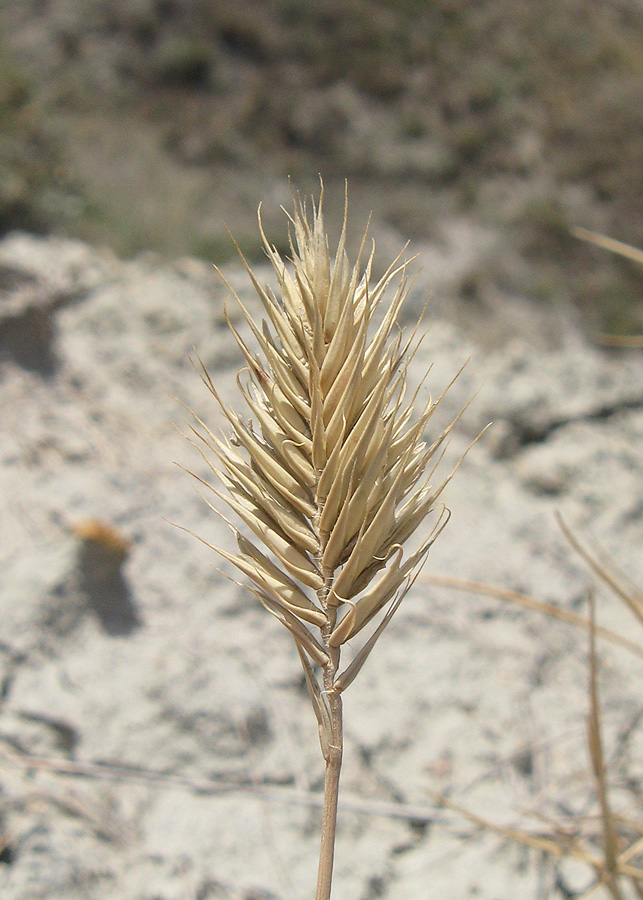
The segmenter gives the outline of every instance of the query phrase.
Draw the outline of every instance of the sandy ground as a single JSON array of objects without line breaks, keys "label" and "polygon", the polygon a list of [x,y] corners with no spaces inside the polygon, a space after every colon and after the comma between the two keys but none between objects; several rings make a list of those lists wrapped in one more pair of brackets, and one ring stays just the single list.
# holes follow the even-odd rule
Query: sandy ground
[{"label": "sandy ground", "polygon": [[[0,243],[0,405],[1,560],[0,893],[5,900],[207,900],[296,900],[313,895],[324,766],[292,641],[251,597],[220,574],[214,554],[172,522],[216,543],[230,540],[176,462],[202,472],[202,462],[178,431],[190,421],[176,397],[215,425],[218,414],[188,359],[195,346],[225,399],[234,400],[239,355],[222,319],[224,289],[209,266],[188,259],[170,265],[151,255],[126,263],[79,243],[15,234]],[[587,640],[583,632],[530,611],[418,582],[346,699],[346,751],[334,897],[338,900],[427,900],[472,897],[491,900],[572,896],[591,880],[589,871],[567,864],[553,868],[533,852],[509,843],[435,803],[435,791],[503,826],[535,823],[532,812],[559,819],[596,813],[585,743]],[[557,509],[584,539],[597,539],[635,581],[643,582],[643,359],[638,351],[605,352],[589,345],[568,320],[541,322],[519,303],[500,311],[509,339],[497,352],[481,349],[475,332],[436,320],[412,366],[415,381],[433,363],[429,389],[438,394],[468,358],[470,362],[443,402],[443,422],[482,388],[451,440],[444,474],[486,422],[494,425],[467,457],[447,493],[453,519],[430,555],[425,571],[499,584],[585,614],[589,575],[555,524]],[[632,810],[643,788],[640,684],[643,664],[620,648],[600,643],[606,747],[615,759],[614,805]],[[409,322],[430,292],[437,295],[430,318],[439,313],[443,283],[426,262],[409,300]],[[599,622],[636,636],[626,610],[599,589]],[[254,305],[241,270],[232,266],[228,274]]]}]

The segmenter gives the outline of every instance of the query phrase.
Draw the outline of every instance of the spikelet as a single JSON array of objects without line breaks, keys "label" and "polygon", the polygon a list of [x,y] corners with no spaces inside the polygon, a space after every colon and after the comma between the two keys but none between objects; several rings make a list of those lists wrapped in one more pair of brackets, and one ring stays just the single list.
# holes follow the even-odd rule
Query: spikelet
[{"label": "spikelet", "polygon": [[[345,250],[346,215],[335,259],[331,260],[322,215],[323,191],[309,215],[305,203],[297,202],[290,223],[291,260],[287,264],[268,242],[259,222],[265,250],[275,272],[279,293],[261,285],[241,256],[265,312],[265,320],[258,324],[230,286],[259,351],[250,348],[229,320],[229,325],[247,364],[237,379],[251,418],[245,419],[222,403],[212,381],[202,366],[202,379],[220,404],[232,434],[221,440],[200,419],[194,433],[197,444],[218,480],[208,487],[245,525],[243,534],[233,525],[238,548],[235,554],[213,547],[242,573],[256,597],[292,634],[298,646],[321,731],[327,730],[326,692],[342,692],[355,677],[413,581],[450,514],[437,500],[445,482],[433,488],[430,481],[443,443],[453,424],[427,441],[424,436],[438,402],[431,399],[417,413],[404,398],[412,339],[405,343],[396,319],[408,291],[406,263],[397,258],[377,283],[371,285],[372,253],[361,270],[366,234],[355,267],[350,267]],[[340,664],[341,648],[374,621],[370,635],[343,672]],[[405,544],[433,512],[433,524],[412,552],[405,554]],[[322,666],[325,691],[319,691],[315,665]],[[389,293],[391,298],[382,316],[375,315]]]}]

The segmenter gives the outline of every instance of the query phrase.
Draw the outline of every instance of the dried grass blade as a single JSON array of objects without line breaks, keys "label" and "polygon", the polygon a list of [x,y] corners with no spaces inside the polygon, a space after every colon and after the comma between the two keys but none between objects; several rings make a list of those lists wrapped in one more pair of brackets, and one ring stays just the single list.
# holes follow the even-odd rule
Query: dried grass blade
[{"label": "dried grass blade", "polygon": [[[588,628],[588,623],[585,618],[567,610],[539,600],[527,595],[479,582],[447,576],[422,574],[418,577],[426,583],[442,587],[450,588],[473,594],[478,594],[513,603],[517,605],[543,613],[566,623],[577,627]],[[623,648],[643,659],[643,646],[603,626],[596,625],[596,635]]]},{"label": "dried grass blade", "polygon": [[[428,550],[432,545],[448,522],[451,514],[449,509],[443,505],[440,507],[436,507],[434,511],[439,511],[438,520],[425,542]],[[372,578],[381,568],[385,561],[377,556],[372,565],[363,572],[356,581],[354,587],[355,592],[358,593],[366,588]],[[417,575],[413,575],[414,580]],[[419,566],[417,574],[419,573]]]},{"label": "dried grass blade", "polygon": [[346,563],[335,579],[329,595],[329,605],[340,605],[344,599],[353,596],[356,581],[362,573],[373,561],[376,549],[390,533],[394,523],[395,501],[395,494],[392,490],[385,498],[369,524],[365,523],[356,541],[353,549]]},{"label": "dried grass blade", "polygon": [[272,413],[262,403],[251,397],[248,391],[240,385],[240,391],[250,409],[255,415],[260,426],[263,438],[273,449],[280,463],[295,479],[309,488],[313,488],[316,482],[316,476],[313,466],[302,451],[282,429]]},{"label": "dried grass blade", "polygon": [[643,264],[643,250],[598,233],[582,228],[578,227],[571,230],[572,235],[580,239],[596,245],[611,252],[630,259],[640,264]]},{"label": "dried grass blade", "polygon": [[[632,859],[637,857],[639,855],[643,854],[643,837],[634,843],[626,850],[619,855],[619,863],[628,862]],[[635,827],[638,825],[640,831],[641,825],[638,823],[628,823]],[[643,869],[640,874],[640,877],[643,883]]]},{"label": "dried grass blade", "polygon": [[321,369],[321,384],[323,391],[327,394],[337,378],[346,360],[351,349],[355,332],[354,315],[354,291],[348,290],[343,299],[343,305],[333,333],[325,353]]},{"label": "dried grass blade", "polygon": [[[377,431],[376,419],[383,417],[384,389],[383,385],[379,391],[375,391],[370,397],[369,402],[343,442],[336,443],[324,469],[321,473],[317,487],[317,499],[324,512],[340,473],[352,470],[353,462],[360,456],[361,449],[362,466],[366,463],[369,446],[374,444]],[[336,503],[334,511],[326,513],[325,522],[332,521],[337,517],[341,503]],[[341,502],[345,499],[345,495],[341,495]]]},{"label": "dried grass blade", "polygon": [[355,476],[355,464],[350,470],[348,482],[343,478],[339,484],[338,492],[343,491],[344,501],[332,524],[324,515],[329,505],[324,510],[320,524],[320,533],[325,544],[322,557],[322,569],[328,571],[334,571],[341,562],[346,551],[348,540],[348,526],[350,507],[348,498],[353,493],[352,489]]},{"label": "dried grass blade", "polygon": [[312,440],[310,434],[310,426],[306,424],[297,411],[287,399],[281,390],[275,383],[271,383],[263,387],[265,394],[277,420],[285,431],[289,433],[291,437],[304,451],[310,457],[312,453]]},{"label": "dried grass blade", "polygon": [[[291,538],[297,546],[313,556],[319,554],[319,544],[316,536],[309,526],[307,518],[286,501],[270,483],[264,480],[261,472],[252,469],[239,457],[231,451],[226,456],[223,445],[217,447],[213,443],[210,447],[220,460],[226,471],[227,476],[217,469],[198,448],[213,472],[225,485],[234,484],[237,491],[241,488],[249,500],[267,516],[275,521],[287,536]],[[213,491],[213,486],[201,479],[197,479],[209,489]]]},{"label": "dried grass blade", "polygon": [[393,596],[406,576],[406,571],[399,566],[403,555],[403,548],[399,547],[396,552],[396,558],[383,575],[370,589],[367,593],[359,597],[358,601],[351,604],[350,614],[346,614],[330,635],[328,642],[331,647],[339,647],[360,631],[374,615],[376,615]]},{"label": "dried grass blade", "polygon": [[[350,631],[340,642],[351,639],[373,619],[392,597],[404,579],[408,578],[414,581],[422,566],[431,547],[447,523],[450,515],[448,509],[442,508],[438,520],[428,537],[403,565],[400,565],[402,558],[402,547],[398,545],[391,549],[397,551],[397,557],[378,581],[356,600],[355,605],[356,613]],[[334,645],[342,633],[341,628],[344,623],[344,619],[329,638],[330,646]]]},{"label": "dried grass blade", "polygon": [[297,647],[304,672],[306,684],[318,725],[320,742],[324,759],[328,759],[330,746],[332,738],[332,730],[330,713],[322,693],[314,671],[306,654],[298,642]]},{"label": "dried grass blade", "polygon": [[237,438],[247,451],[252,461],[258,469],[281,495],[290,503],[310,516],[314,510],[309,490],[296,479],[293,475],[282,463],[275,453],[259,440],[258,436],[245,426],[237,416],[231,412],[228,418],[234,429]]},{"label": "dried grass blade", "polygon": [[393,600],[382,621],[373,634],[363,646],[349,665],[334,681],[334,687],[338,692],[342,692],[347,689],[359,673],[379,638],[387,627],[402,601],[406,593],[406,589],[403,589],[397,597]]},{"label": "dried grass blade", "polygon": [[218,555],[230,562],[241,572],[252,580],[280,608],[287,609],[304,620],[316,624],[325,620],[325,616],[306,601],[309,599],[302,595],[303,599],[299,597],[295,586],[294,591],[282,576],[281,580],[270,570],[268,565],[263,565],[247,553],[236,554],[230,553],[219,547],[214,547]]},{"label": "dried grass blade", "polygon": [[[251,280],[267,314],[283,347],[289,350],[288,356],[300,381],[305,377],[305,357],[298,336],[292,326],[292,320],[287,316],[283,314],[278,303],[270,291],[262,289],[252,274]],[[265,340],[274,346],[272,339],[266,334],[266,330],[260,332],[247,308],[234,290],[233,295],[252,331],[262,347]],[[238,247],[236,247],[247,271],[251,272],[249,266]],[[238,343],[241,338],[237,337]]]},{"label": "dried grass blade", "polygon": [[[347,298],[352,275],[345,249],[346,243],[348,216],[348,203],[347,184],[345,187],[344,212],[342,227],[334,261],[329,287],[328,299],[324,313],[324,337],[327,344],[334,336],[343,311],[347,305]],[[359,257],[355,267],[356,272],[359,267]]]},{"label": "dried grass blade", "polygon": [[330,660],[325,649],[295,615],[273,601],[269,596],[247,585],[240,585],[255,595],[266,609],[270,612],[290,631],[298,645],[302,647],[311,659],[321,666],[326,666]]},{"label": "dried grass blade", "polygon": [[[317,607],[291,579],[275,565],[244,536],[237,532],[236,536],[241,555],[254,563],[256,571],[259,577],[257,584],[278,602],[282,602],[290,611],[311,623],[321,627],[327,623],[327,615]],[[230,560],[236,565],[236,556],[230,555]]]},{"label": "dried grass blade", "polygon": [[279,386],[284,395],[304,421],[308,421],[310,417],[310,406],[307,395],[307,391],[292,373],[288,365],[281,357],[278,351],[271,344],[266,343],[264,351],[267,360],[270,366],[273,379]]},{"label": "dried grass blade", "polygon": [[363,354],[366,336],[365,330],[357,336],[345,363],[328,393],[324,399],[324,408],[323,417],[326,424],[326,438],[328,446],[331,450],[342,438],[345,432],[345,422],[351,407],[350,401],[356,385],[359,380],[363,361]]},{"label": "dried grass blade", "polygon": [[588,742],[593,771],[596,781],[603,829],[604,867],[604,876],[608,887],[615,900],[622,900],[618,882],[619,867],[618,862],[619,851],[618,838],[609,802],[604,762],[601,728],[601,719],[598,689],[598,669],[596,649],[595,597],[590,589],[589,596],[590,619],[589,624],[589,681],[590,711],[588,721]]},{"label": "dried grass blade", "polygon": [[323,586],[323,580],[317,568],[311,559],[305,554],[296,549],[274,519],[267,516],[263,511],[246,501],[238,491],[230,491],[228,495],[224,495],[209,485],[212,492],[231,508],[246,524],[264,544],[270,551],[274,553],[287,571],[292,576],[313,589],[318,590]]},{"label": "dried grass blade", "polygon": [[513,841],[550,854],[557,857],[569,856],[586,863],[594,868],[601,863],[599,858],[595,857],[582,845],[575,839],[567,835],[560,841],[531,834],[527,831],[499,825],[471,811],[442,794],[429,790],[428,793],[432,795],[436,805],[443,806],[455,812],[482,829],[490,831]]},{"label": "dried grass blade", "polygon": [[569,543],[603,582],[607,585],[620,597],[643,626],[643,594],[633,591],[631,587],[625,587],[618,578],[595,558],[580,542],[558,512],[556,518],[559,525]]}]

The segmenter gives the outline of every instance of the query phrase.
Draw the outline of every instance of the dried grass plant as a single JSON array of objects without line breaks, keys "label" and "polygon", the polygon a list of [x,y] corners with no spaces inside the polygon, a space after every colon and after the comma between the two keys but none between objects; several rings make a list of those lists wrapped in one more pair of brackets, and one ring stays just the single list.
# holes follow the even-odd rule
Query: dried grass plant
[{"label": "dried grass plant", "polygon": [[[573,236],[637,263],[643,265],[643,250],[601,234],[582,228],[574,228],[570,230]],[[600,334],[597,341],[604,346],[627,348],[643,348],[643,334],[635,334],[621,335],[615,334]]]},{"label": "dried grass plant", "polygon": [[[610,797],[611,782],[616,781],[618,773],[610,770],[605,751],[599,686],[600,672],[597,649],[598,640],[604,640],[641,659],[643,652],[643,590],[621,571],[607,553],[599,547],[589,548],[558,515],[558,523],[569,545],[581,558],[598,581],[631,612],[636,624],[627,633],[617,632],[597,624],[594,585],[588,591],[589,613],[587,618],[563,608],[511,590],[447,576],[423,575],[421,579],[430,584],[492,597],[551,616],[561,622],[585,629],[588,634],[588,689],[587,750],[590,763],[590,791],[593,786],[595,804],[590,815],[571,817],[565,821],[555,821],[541,815],[546,824],[545,832],[501,827],[442,797],[439,801],[479,825],[558,859],[571,858],[585,863],[594,875],[592,883],[576,900],[587,900],[602,889],[613,900],[635,897],[643,899],[643,816],[614,811]],[[579,227],[571,231],[574,236],[643,265],[643,250]],[[643,347],[643,335],[599,335],[599,343],[612,347],[631,348]],[[640,709],[621,737],[621,744],[627,744],[640,731],[643,713]],[[640,795],[640,784],[635,790]]]},{"label": "dried grass plant", "polygon": [[[323,187],[318,204],[297,201],[289,219],[290,259],[285,262],[261,231],[264,248],[275,273],[279,294],[261,285],[241,255],[266,317],[259,323],[225,279],[255,341],[257,354],[228,318],[228,324],[246,363],[238,378],[239,391],[251,418],[246,419],[223,403],[203,364],[199,367],[206,387],[217,400],[232,434],[219,437],[199,418],[191,436],[215,476],[215,483],[199,478],[215,497],[212,508],[220,515],[224,503],[243,524],[243,531],[229,523],[237,542],[237,552],[211,547],[243,575],[256,599],[281,622],[295,640],[317,722],[326,771],[322,830],[316,899],[328,900],[331,892],[339,784],[343,748],[342,695],[356,677],[414,581],[432,545],[450,517],[438,498],[450,476],[434,487],[431,483],[445,440],[455,422],[426,440],[425,434],[440,400],[430,399],[414,412],[420,389],[408,402],[405,398],[408,366],[417,346],[417,327],[407,340],[396,320],[408,292],[407,265],[399,256],[376,283],[371,284],[373,249],[362,268],[366,233],[355,265],[350,267],[346,252],[346,214],[335,258],[331,259],[322,213]],[[347,642],[355,640],[358,648],[347,662],[342,657]],[[410,551],[405,545],[421,527],[424,534]]]},{"label": "dried grass plant", "polygon": [[[585,779],[588,797],[595,796],[584,814],[572,815],[571,810],[567,819],[553,818],[542,810],[536,814],[543,824],[540,830],[502,827],[443,797],[436,797],[437,801],[482,827],[493,831],[508,839],[531,847],[557,860],[569,858],[585,864],[594,876],[586,891],[574,895],[577,900],[588,900],[601,889],[613,900],[623,900],[627,897],[643,898],[643,816],[615,810],[610,798],[612,785],[623,778],[610,763],[618,754],[606,754],[599,689],[600,671],[597,648],[598,639],[604,640],[641,659],[643,654],[643,592],[616,565],[600,547],[589,548],[558,515],[558,522],[567,541],[602,585],[630,611],[636,624],[626,635],[598,625],[596,619],[594,586],[588,592],[589,614],[587,618],[524,594],[471,581],[436,575],[421,575],[429,584],[496,598],[555,618],[560,621],[586,630],[588,635],[588,685],[587,754],[590,764],[589,778]],[[643,718],[643,708],[626,727],[620,738],[621,754],[640,729]],[[571,809],[563,800],[557,808]]]}]

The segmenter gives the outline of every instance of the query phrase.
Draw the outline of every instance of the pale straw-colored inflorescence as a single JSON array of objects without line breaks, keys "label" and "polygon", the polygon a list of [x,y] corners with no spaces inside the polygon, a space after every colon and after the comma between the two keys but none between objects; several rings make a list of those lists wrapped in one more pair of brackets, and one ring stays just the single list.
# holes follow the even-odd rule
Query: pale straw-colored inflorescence
[{"label": "pale straw-colored inflorescence", "polygon": [[[257,599],[291,631],[301,656],[326,755],[330,732],[326,697],[329,691],[340,692],[351,683],[409,588],[449,515],[437,499],[445,483],[432,487],[431,480],[440,449],[452,425],[427,440],[424,435],[439,401],[429,399],[417,413],[405,397],[408,363],[414,351],[415,332],[407,342],[396,320],[408,290],[406,264],[397,259],[375,284],[371,284],[372,252],[362,271],[360,263],[366,235],[355,267],[350,267],[345,250],[346,216],[334,262],[329,253],[320,200],[310,213],[300,201],[290,219],[291,259],[286,263],[260,232],[278,284],[278,294],[260,284],[243,260],[266,314],[259,324],[233,290],[259,352],[252,351],[232,323],[228,322],[247,364],[237,381],[250,415],[248,420],[223,404],[204,368],[204,382],[220,403],[232,433],[222,440],[198,419],[197,443],[218,481],[206,486],[244,522],[244,534],[233,525],[238,550],[233,553],[214,548],[244,575]],[[370,624],[369,635],[344,669],[341,664],[341,648]],[[433,512],[432,527],[411,552],[405,553],[405,544]],[[322,689],[316,679],[322,669]]]}]

